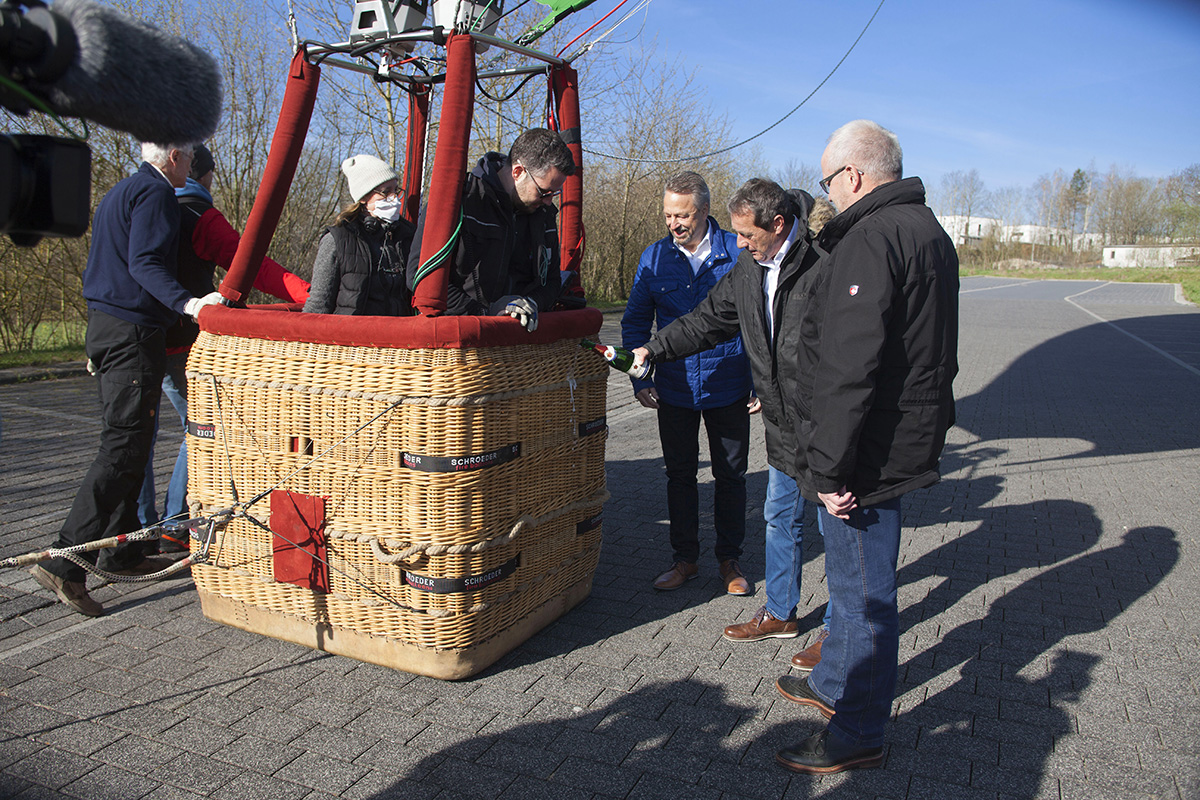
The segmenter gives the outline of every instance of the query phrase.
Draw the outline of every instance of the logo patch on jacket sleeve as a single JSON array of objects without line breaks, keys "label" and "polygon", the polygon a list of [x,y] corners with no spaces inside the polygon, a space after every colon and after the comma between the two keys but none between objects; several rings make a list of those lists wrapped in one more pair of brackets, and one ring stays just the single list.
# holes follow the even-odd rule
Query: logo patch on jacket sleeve
[{"label": "logo patch on jacket sleeve", "polygon": [[856,284],[849,287],[849,295],[854,296],[858,293],[859,289],[859,285]]}]

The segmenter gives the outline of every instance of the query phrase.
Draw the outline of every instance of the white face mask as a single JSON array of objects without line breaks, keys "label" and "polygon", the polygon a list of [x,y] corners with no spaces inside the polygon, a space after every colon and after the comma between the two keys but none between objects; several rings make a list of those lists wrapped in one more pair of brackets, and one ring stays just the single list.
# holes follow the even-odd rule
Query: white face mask
[{"label": "white face mask", "polygon": [[399,218],[402,204],[398,199],[390,198],[382,198],[375,203],[373,208],[370,213],[379,220],[386,222],[396,222]]}]

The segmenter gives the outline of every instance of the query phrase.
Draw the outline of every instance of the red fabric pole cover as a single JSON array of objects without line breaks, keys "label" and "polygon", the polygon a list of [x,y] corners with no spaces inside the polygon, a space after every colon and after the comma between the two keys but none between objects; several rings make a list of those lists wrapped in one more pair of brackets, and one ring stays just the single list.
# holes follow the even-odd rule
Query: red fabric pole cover
[{"label": "red fabric pole cover", "polygon": [[421,197],[431,90],[410,92],[405,172],[404,177],[404,204],[403,211],[405,218],[414,223],[418,220]]},{"label": "red fabric pole cover", "polygon": [[[448,39],[446,77],[441,116],[426,208],[419,264],[425,266],[446,247],[459,224],[462,187],[464,183],[473,114],[475,71],[475,54],[473,38],[465,34],[455,34]],[[446,290],[449,273],[445,262],[419,282],[414,291],[413,306],[421,314],[426,316],[442,314],[446,308]]]},{"label": "red fabric pole cover", "polygon": [[559,214],[561,269],[579,271],[583,255],[583,233],[582,210],[583,184],[583,158],[577,72],[568,65],[553,68],[551,78],[558,115],[555,128],[571,150],[575,164],[575,171],[564,184],[561,197]]},{"label": "red fabric pole cover", "polygon": [[220,286],[221,295],[232,301],[242,301],[251,289],[258,267],[266,253],[284,206],[303,146],[314,106],[320,73],[320,67],[307,63],[303,49],[296,53],[290,65],[285,94],[263,177],[237,251],[230,268]]}]

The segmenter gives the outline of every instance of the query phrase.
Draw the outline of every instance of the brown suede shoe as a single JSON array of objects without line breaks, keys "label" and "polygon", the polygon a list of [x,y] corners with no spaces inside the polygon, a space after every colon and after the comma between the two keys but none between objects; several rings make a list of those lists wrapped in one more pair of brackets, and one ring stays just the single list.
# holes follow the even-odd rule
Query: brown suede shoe
[{"label": "brown suede shoe", "polygon": [[730,641],[743,642],[756,641],[768,638],[793,638],[798,636],[798,624],[795,619],[783,621],[774,618],[763,605],[750,621],[725,627],[723,636]]},{"label": "brown suede shoe", "polygon": [[89,596],[84,582],[67,581],[48,571],[39,565],[35,565],[30,569],[30,573],[41,586],[55,594],[59,600],[79,613],[89,616],[96,617],[103,615],[104,610],[102,605]]},{"label": "brown suede shoe", "polygon": [[696,578],[698,574],[698,567],[695,563],[681,562],[676,562],[670,570],[663,573],[655,580],[653,585],[655,589],[664,591],[677,589],[687,581]]},{"label": "brown suede shoe", "polygon": [[719,573],[724,582],[728,594],[738,596],[744,596],[752,594],[752,588],[740,569],[739,561],[732,559],[720,561],[719,568]]},{"label": "brown suede shoe", "polygon": [[810,673],[821,660],[821,654],[822,644],[829,635],[829,630],[823,627],[809,646],[792,657],[791,661],[792,667],[802,674]]},{"label": "brown suede shoe", "polygon": [[799,704],[813,707],[828,719],[834,715],[834,709],[828,705],[816,695],[808,685],[807,679],[790,675],[785,675],[777,679],[776,686],[778,692],[787,699]]}]

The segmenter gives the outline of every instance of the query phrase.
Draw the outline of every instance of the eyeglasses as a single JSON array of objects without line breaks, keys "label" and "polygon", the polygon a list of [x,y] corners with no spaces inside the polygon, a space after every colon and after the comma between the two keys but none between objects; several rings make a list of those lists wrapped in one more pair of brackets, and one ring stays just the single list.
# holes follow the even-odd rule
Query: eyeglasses
[{"label": "eyeglasses", "polygon": [[860,175],[864,174],[863,171],[856,168],[848,164],[841,167],[821,180],[820,180],[818,184],[822,191],[827,194],[829,193],[830,183],[841,173],[848,168],[852,169]]},{"label": "eyeglasses", "polygon": [[539,198],[544,199],[552,197],[561,194],[561,188],[557,190],[551,190],[543,189],[534,177],[532,172],[527,168],[525,168],[526,173],[534,184],[539,194]]},{"label": "eyeglasses", "polygon": [[373,189],[368,198],[373,195],[377,195],[384,199],[391,198],[398,198],[399,194],[397,183],[390,181]]}]

